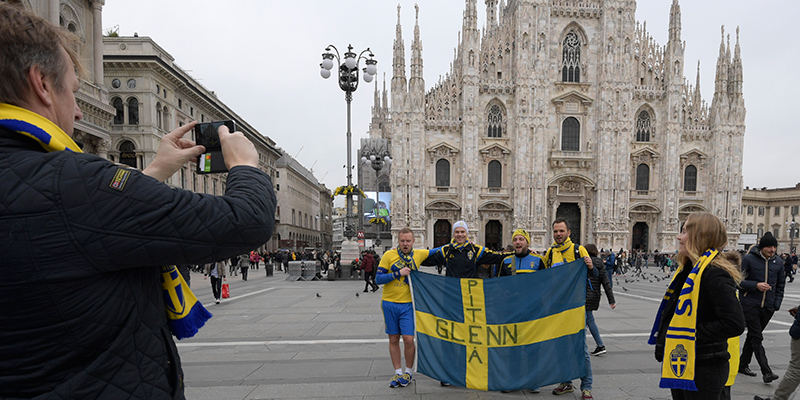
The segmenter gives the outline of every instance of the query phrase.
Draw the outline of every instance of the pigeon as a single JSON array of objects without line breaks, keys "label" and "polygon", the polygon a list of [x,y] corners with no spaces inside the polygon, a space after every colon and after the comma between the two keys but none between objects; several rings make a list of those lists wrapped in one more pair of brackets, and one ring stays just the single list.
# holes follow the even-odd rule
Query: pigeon
[{"label": "pigeon", "polygon": [[356,297],[360,297],[360,295],[357,291],[355,294]]},{"label": "pigeon", "polygon": [[318,293],[316,293],[316,297],[323,297]]},{"label": "pigeon", "polygon": [[624,291],[628,291],[628,289],[623,286],[624,287],[622,287]]}]

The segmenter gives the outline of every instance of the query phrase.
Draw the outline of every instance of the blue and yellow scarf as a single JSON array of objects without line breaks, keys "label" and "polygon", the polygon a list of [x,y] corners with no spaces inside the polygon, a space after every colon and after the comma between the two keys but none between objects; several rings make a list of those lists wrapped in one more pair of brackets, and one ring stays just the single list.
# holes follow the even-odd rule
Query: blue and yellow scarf
[{"label": "blue and yellow scarf", "polygon": [[59,127],[54,123],[38,114],[19,107],[4,103],[0,103],[0,126],[33,139],[40,143],[43,148],[49,152],[66,150],[78,153],[82,153],[82,151],[76,143]]},{"label": "blue and yellow scarf", "polygon": [[161,278],[163,293],[167,314],[168,324],[172,332],[179,340],[185,338],[194,336],[207,320],[211,318],[212,314],[206,310],[203,306],[197,299],[181,275],[176,266],[161,266]]},{"label": "blue and yellow scarf", "polygon": [[[716,249],[711,248],[705,251],[693,267],[680,290],[674,314],[667,329],[662,366],[661,380],[659,386],[665,388],[698,391],[694,382],[696,353],[696,326],[701,278],[704,271],[718,253]],[[656,344],[663,312],[670,300],[676,293],[678,288],[675,278],[679,273],[675,273],[659,308],[648,344]]]},{"label": "blue and yellow scarf", "polygon": [[[169,328],[173,334],[179,339],[193,336],[212,315],[206,310],[193,294],[175,266],[161,266],[162,275],[161,279]],[[40,115],[25,109],[4,103],[0,103],[0,127],[19,133],[38,142],[47,152],[62,151],[71,151],[77,153],[83,153],[78,145],[59,127],[55,123]]]},{"label": "blue and yellow scarf", "polygon": [[451,248],[456,250],[461,251],[471,244],[469,240],[467,240],[462,244],[458,244],[455,238],[452,238],[450,243],[448,244]]}]

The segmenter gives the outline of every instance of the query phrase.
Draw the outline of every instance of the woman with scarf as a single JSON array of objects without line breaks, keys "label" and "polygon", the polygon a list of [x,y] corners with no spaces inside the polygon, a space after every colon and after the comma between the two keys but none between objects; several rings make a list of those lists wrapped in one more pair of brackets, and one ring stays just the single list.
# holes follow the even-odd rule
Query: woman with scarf
[{"label": "woman with scarf", "polygon": [[677,258],[679,267],[660,305],[648,344],[655,344],[655,357],[662,365],[660,388],[670,388],[674,400],[693,399],[724,399],[723,388],[732,384],[738,368],[730,366],[731,361],[738,364],[738,345],[729,346],[729,339],[736,338],[743,333],[745,326],[743,313],[736,295],[736,286],[742,279],[740,269],[720,254],[727,241],[726,228],[717,217],[708,213],[696,213],[690,215],[678,237],[679,247]]}]

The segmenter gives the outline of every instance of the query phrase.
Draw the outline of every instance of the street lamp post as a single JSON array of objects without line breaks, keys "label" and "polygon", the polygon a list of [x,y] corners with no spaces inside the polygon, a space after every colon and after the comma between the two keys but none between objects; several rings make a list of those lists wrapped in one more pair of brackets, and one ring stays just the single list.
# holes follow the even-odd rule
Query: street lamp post
[{"label": "street lamp post", "polygon": [[[339,86],[345,93],[345,98],[347,106],[347,186],[352,187],[351,131],[351,109],[352,93],[357,90],[359,81],[359,62],[364,59],[366,66],[363,70],[364,81],[368,83],[372,81],[377,72],[377,61],[373,59],[374,55],[368,47],[358,55],[352,52],[353,46],[348,44],[348,51],[344,53],[344,62],[341,58],[338,49],[330,44],[322,55],[323,60],[320,65],[321,69],[320,74],[325,80],[331,76],[331,70],[334,66],[334,57],[338,68],[338,80]],[[346,238],[351,239],[356,235],[353,225],[352,192],[346,194],[346,222],[344,232]]]},{"label": "street lamp post", "polygon": [[789,254],[794,253],[794,243],[793,245],[795,234],[796,236],[797,228],[797,223],[795,220],[795,215],[793,212],[791,222],[786,222],[789,226],[789,230],[788,231],[790,239],[790,245]]}]

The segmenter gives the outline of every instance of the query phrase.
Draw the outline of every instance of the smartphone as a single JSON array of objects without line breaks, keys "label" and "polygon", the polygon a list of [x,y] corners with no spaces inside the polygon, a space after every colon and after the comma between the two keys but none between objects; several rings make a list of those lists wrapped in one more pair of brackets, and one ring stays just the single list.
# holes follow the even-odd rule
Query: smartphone
[{"label": "smartphone", "polygon": [[227,120],[223,121],[218,121],[199,123],[194,127],[196,143],[205,147],[207,151],[198,157],[197,169],[197,173],[202,174],[223,173],[228,172],[222,153],[218,132],[218,128],[223,125],[227,126],[230,132],[236,132],[236,126],[234,120]]}]

